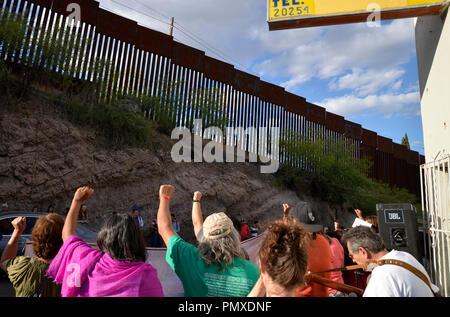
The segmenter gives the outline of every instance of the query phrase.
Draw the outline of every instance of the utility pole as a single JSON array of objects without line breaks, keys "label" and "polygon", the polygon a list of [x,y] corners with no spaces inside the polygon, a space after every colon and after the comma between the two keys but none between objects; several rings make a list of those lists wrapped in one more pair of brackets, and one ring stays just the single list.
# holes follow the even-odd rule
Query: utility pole
[{"label": "utility pole", "polygon": [[171,36],[173,36],[174,20],[174,17],[171,17],[170,31],[169,34]]}]

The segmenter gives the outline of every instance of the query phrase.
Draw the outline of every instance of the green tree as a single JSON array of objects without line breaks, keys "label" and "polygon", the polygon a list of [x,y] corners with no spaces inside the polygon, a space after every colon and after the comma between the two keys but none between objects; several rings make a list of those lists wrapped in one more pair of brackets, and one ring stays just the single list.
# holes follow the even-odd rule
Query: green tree
[{"label": "green tree", "polygon": [[[289,131],[281,142],[281,149],[287,163],[283,164],[276,175],[276,183],[300,193],[306,193],[331,203],[352,208],[358,208],[369,214],[376,214],[376,203],[410,203],[419,206],[417,197],[406,190],[393,187],[368,177],[368,172],[372,164],[369,160],[355,158],[355,147],[350,139],[326,136],[321,133],[312,131],[306,135],[295,132]],[[291,166],[298,164],[300,168]]]},{"label": "green tree", "polygon": [[[318,196],[327,201],[339,204],[347,203],[356,205],[364,193],[366,188],[370,187],[371,182],[366,176],[370,167],[370,161],[355,158],[355,148],[351,141],[347,139],[327,137],[316,131],[312,131],[306,135],[297,132],[289,131],[285,139],[281,141],[282,152],[286,155],[288,162],[299,162],[301,169],[290,170],[285,176],[303,179],[303,183],[312,196]],[[292,178],[288,183],[294,184]]]},{"label": "green tree", "polygon": [[410,146],[407,134],[406,132],[405,134],[401,141],[401,144],[407,147],[408,150],[410,150]]}]

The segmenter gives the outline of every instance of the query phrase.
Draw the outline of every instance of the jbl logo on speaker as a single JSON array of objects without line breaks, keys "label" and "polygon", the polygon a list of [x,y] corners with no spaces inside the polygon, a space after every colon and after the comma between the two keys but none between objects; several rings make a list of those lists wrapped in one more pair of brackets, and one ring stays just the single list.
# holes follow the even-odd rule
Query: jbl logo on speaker
[{"label": "jbl logo on speaker", "polygon": [[417,260],[421,261],[421,256],[419,246],[419,237],[417,221],[417,215],[415,207],[410,204],[377,204],[377,214],[379,225],[379,231],[387,249],[390,250],[394,249],[407,252],[413,255]]}]

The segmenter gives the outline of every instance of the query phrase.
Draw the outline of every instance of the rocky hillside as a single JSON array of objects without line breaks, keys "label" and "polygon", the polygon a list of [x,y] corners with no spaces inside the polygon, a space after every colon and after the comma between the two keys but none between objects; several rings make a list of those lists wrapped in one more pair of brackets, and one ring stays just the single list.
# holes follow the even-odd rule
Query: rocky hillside
[{"label": "rocky hillside", "polygon": [[147,228],[156,216],[158,202],[158,192],[160,184],[173,184],[176,189],[172,202],[172,211],[181,223],[181,235],[191,242],[194,236],[191,223],[192,193],[198,190],[204,194],[202,205],[204,215],[219,211],[225,211],[235,219],[245,218],[249,224],[257,220],[263,225],[282,215],[282,203],[288,203],[295,207],[295,212],[302,215],[311,209],[322,224],[332,227],[335,216],[345,226],[351,225],[355,215],[337,210],[329,205],[306,196],[299,197],[296,193],[273,186],[274,176],[260,173],[258,165],[247,163],[173,163],[170,154],[171,145],[175,142],[165,135],[156,135],[153,149],[131,148],[115,148],[105,145],[92,129],[75,126],[63,118],[56,107],[42,95],[35,94],[26,102],[1,107],[0,116],[0,197],[9,204],[9,210],[30,211],[34,205],[46,210],[48,205],[53,204],[60,213],[68,206],[77,187],[89,184],[95,189],[95,194],[87,203],[89,214],[89,224],[95,231],[101,226],[104,216],[113,211],[122,212],[131,212],[131,207],[136,204],[143,207],[143,216]]}]

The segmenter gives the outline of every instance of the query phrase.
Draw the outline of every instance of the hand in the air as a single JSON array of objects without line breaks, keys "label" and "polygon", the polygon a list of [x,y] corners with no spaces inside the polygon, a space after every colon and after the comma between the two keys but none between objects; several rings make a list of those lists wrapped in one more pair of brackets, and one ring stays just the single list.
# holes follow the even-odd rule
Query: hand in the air
[{"label": "hand in the air", "polygon": [[94,190],[88,186],[84,186],[79,188],[78,188],[74,196],[74,200],[75,200],[82,203],[83,202],[90,198],[94,192]]}]

